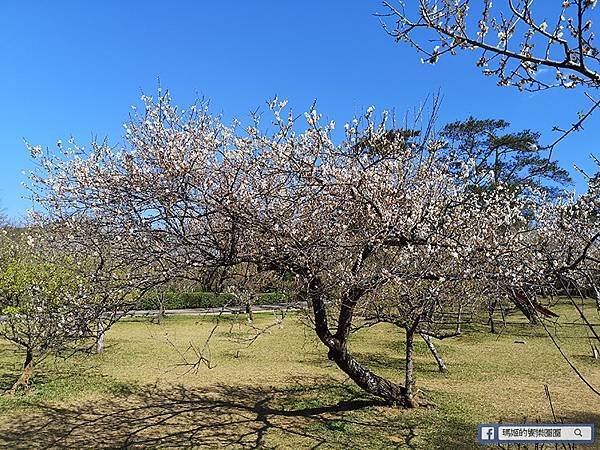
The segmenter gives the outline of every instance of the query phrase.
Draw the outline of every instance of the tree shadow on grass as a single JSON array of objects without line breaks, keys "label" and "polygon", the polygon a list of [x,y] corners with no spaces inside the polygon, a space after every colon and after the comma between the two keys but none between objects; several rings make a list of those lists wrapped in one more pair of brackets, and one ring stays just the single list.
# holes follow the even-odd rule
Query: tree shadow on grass
[{"label": "tree shadow on grass", "polygon": [[262,386],[240,386],[218,385],[206,388],[188,388],[181,385],[167,389],[154,386],[143,388],[132,394],[67,406],[46,405],[11,422],[0,425],[0,448],[23,449],[40,448],[300,448],[429,448],[417,445],[418,437],[419,413],[414,415],[387,407],[370,397],[366,397],[352,386],[338,383],[324,383],[320,381],[307,386],[297,385],[292,387],[272,389]]}]

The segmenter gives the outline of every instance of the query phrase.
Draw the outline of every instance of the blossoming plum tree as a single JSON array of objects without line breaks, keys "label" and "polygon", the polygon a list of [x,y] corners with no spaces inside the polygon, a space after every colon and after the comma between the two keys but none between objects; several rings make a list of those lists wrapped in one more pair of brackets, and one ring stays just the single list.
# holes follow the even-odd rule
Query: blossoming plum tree
[{"label": "blossoming plum tree", "polygon": [[[274,100],[269,104],[273,114],[272,132],[262,131],[258,119],[244,129],[238,121],[228,127],[202,103],[183,111],[172,105],[168,92],[155,99],[144,97],[145,112],[134,116],[126,126],[126,145],[119,149],[96,141],[88,150],[71,142],[54,153],[31,147],[41,170],[32,176],[32,190],[48,222],[60,224],[72,236],[93,235],[93,241],[111,247],[111,264],[134,267],[158,283],[180,277],[194,277],[210,271],[250,267],[255,274],[272,274],[271,280],[283,280],[309,303],[314,331],[328,351],[328,357],[362,389],[391,403],[413,407],[418,402],[413,388],[412,339],[415,332],[434,334],[437,321],[465,303],[474,306],[493,280],[523,277],[523,268],[512,266],[518,253],[529,246],[527,206],[511,189],[474,192],[460,177],[439,153],[445,143],[435,137],[431,121],[415,126],[421,132],[390,132],[385,112],[377,122],[372,107],[344,127],[345,137],[338,145],[333,138],[335,122],[325,122],[313,107],[305,114],[306,126],[303,131],[285,102]],[[349,348],[349,338],[359,315],[392,321],[404,329],[407,337],[406,379],[404,386],[375,374],[356,359]],[[386,153],[373,151],[385,142]]]}]

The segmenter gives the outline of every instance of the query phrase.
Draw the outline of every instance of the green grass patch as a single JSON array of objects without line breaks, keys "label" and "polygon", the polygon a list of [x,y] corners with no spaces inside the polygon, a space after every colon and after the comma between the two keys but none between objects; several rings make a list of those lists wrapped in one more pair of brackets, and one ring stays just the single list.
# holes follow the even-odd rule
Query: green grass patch
[{"label": "green grass patch", "polygon": [[[509,317],[509,325],[493,336],[484,322],[473,324],[465,335],[435,343],[451,371],[441,375],[424,342],[416,341],[415,362],[417,389],[435,406],[406,411],[388,407],[359,390],[326,358],[326,350],[294,315],[288,316],[280,325],[273,314],[256,314],[255,329],[248,327],[243,316],[222,317],[209,345],[204,345],[215,324],[216,317],[169,316],[160,326],[145,319],[128,319],[117,324],[107,335],[105,354],[46,361],[35,369],[34,388],[31,394],[0,398],[0,448],[66,447],[71,448],[157,447],[260,448],[474,448],[476,424],[483,422],[553,421],[543,386],[549,385],[557,415],[569,422],[593,422],[600,426],[600,399],[585,387],[567,366],[541,328],[527,325],[516,315]],[[352,335],[350,346],[357,359],[376,372],[402,383],[403,377],[404,336],[401,329],[381,324]],[[584,326],[561,324],[578,320],[566,303],[553,308],[562,315],[556,328],[561,344],[591,383],[600,386],[600,364],[591,358]],[[22,356],[6,343],[0,343],[1,388],[7,388],[17,375]],[[210,369],[205,365],[193,366],[200,352],[210,363]]]}]

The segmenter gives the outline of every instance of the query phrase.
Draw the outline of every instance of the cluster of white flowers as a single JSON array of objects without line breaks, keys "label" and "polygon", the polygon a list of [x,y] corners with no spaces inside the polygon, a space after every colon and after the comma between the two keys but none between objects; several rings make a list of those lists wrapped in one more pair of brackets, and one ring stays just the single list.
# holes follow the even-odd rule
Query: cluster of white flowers
[{"label": "cluster of white flowers", "polygon": [[[567,0],[540,5],[532,5],[528,2],[499,1],[492,6],[492,0],[475,1],[469,0],[457,2],[453,0],[420,0],[399,8],[387,3],[389,23],[384,22],[384,27],[397,42],[406,42],[424,56],[420,62],[434,64],[443,56],[456,54],[459,49],[481,51],[476,64],[483,69],[484,75],[497,77],[500,86],[514,86],[521,90],[542,90],[555,86],[571,89],[578,86],[598,87],[600,83],[598,76],[600,61],[591,19],[597,0]],[[568,79],[564,80],[558,76],[558,83],[551,83],[538,67],[545,67],[551,70],[559,69],[568,74]]]}]

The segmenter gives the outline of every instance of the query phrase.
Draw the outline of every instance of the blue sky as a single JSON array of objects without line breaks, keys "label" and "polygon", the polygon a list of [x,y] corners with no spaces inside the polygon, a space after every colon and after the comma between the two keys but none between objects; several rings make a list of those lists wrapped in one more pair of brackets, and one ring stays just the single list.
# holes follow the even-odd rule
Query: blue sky
[{"label": "blue sky", "polygon": [[[162,86],[171,90],[176,104],[186,105],[199,95],[210,97],[215,111],[242,118],[274,95],[288,99],[295,110],[306,109],[315,98],[324,115],[341,123],[370,105],[401,112],[418,104],[428,95],[440,90],[443,95],[441,123],[473,116],[484,118],[501,118],[513,123],[513,129],[529,128],[543,132],[547,142],[553,137],[552,126],[572,123],[586,101],[581,91],[555,91],[532,95],[496,86],[493,79],[484,77],[472,63],[472,54],[444,60],[435,66],[423,65],[411,47],[396,44],[382,30],[372,13],[383,10],[379,1],[266,1],[238,2],[214,1],[142,2],[104,1],[19,2],[3,1],[0,18],[0,203],[9,216],[18,220],[31,204],[21,186],[24,176],[20,173],[33,167],[22,140],[48,147],[72,135],[81,143],[89,141],[93,135],[108,136],[112,143],[121,141],[123,123],[142,92],[154,93],[160,76]],[[555,152],[564,167],[590,167],[589,153],[599,154],[600,117],[598,113],[582,132],[569,138]],[[575,176],[577,190],[584,190],[583,178]]]}]

